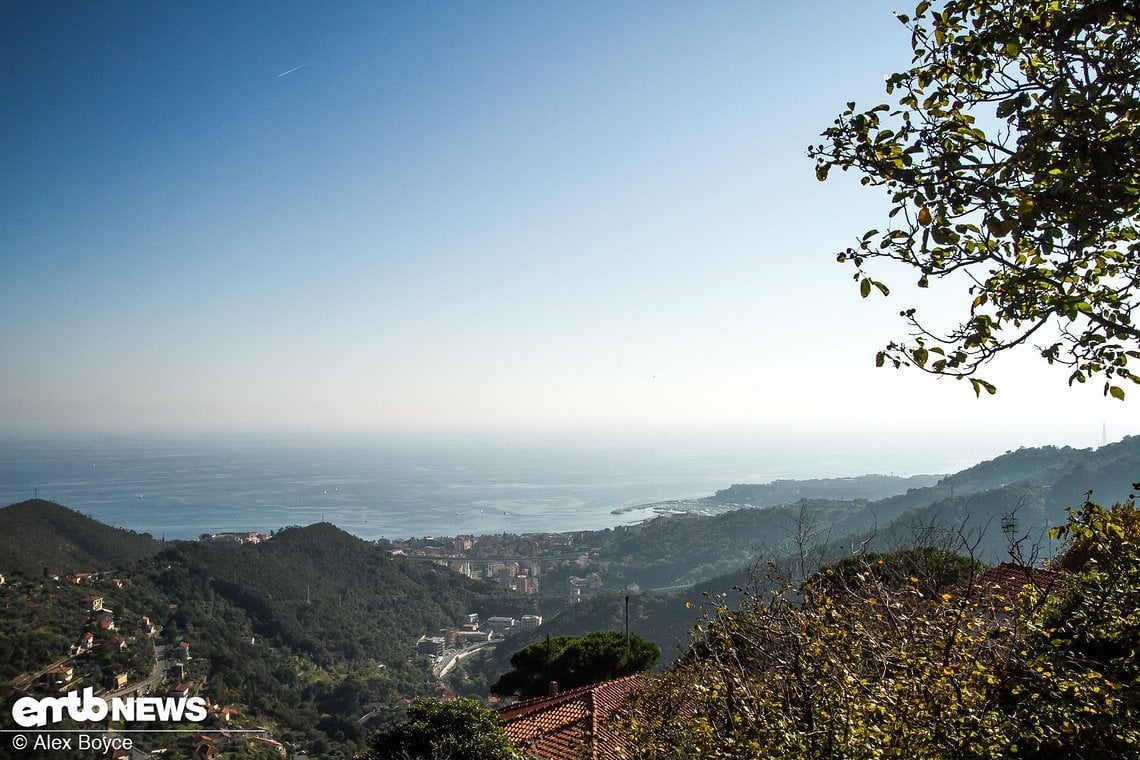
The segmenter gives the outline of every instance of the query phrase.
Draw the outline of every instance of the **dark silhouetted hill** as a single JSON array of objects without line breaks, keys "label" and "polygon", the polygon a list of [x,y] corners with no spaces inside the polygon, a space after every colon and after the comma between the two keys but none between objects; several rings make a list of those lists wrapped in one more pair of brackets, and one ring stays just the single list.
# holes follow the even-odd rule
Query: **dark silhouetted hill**
[{"label": "dark silhouetted hill", "polygon": [[103,570],[157,554],[163,545],[148,535],[111,527],[56,503],[35,498],[0,509],[0,572],[33,576],[46,572],[52,575],[85,571]]}]

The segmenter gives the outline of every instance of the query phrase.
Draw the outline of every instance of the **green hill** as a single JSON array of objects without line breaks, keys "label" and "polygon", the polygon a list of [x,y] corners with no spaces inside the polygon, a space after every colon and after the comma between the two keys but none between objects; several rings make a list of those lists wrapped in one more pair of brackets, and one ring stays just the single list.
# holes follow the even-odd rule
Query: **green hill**
[{"label": "green hill", "polygon": [[[5,676],[32,671],[64,655],[87,626],[86,594],[99,593],[128,637],[145,614],[160,629],[160,641],[188,643],[192,654],[180,679],[218,704],[239,705],[243,722],[270,727],[279,738],[299,744],[321,757],[351,757],[360,738],[359,719],[378,705],[425,694],[429,679],[428,664],[416,655],[416,639],[462,621],[468,613],[515,616],[534,611],[533,599],[511,594],[492,584],[461,577],[433,564],[399,557],[326,523],[284,529],[268,542],[237,546],[190,542],[149,545],[149,555],[114,567],[116,579],[96,578],[79,585],[42,578],[40,574],[0,587],[0,604],[8,613],[0,649],[7,658]],[[39,536],[104,531],[122,534],[56,505],[19,505],[4,511],[22,515],[31,510],[39,519],[10,522]],[[110,569],[111,553],[88,545],[99,569]],[[0,686],[0,712],[10,708],[8,701],[16,696]]]},{"label": "green hill", "polygon": [[162,548],[162,543],[145,534],[113,528],[53,502],[35,499],[11,505],[0,510],[0,573],[37,577],[46,571],[50,575],[103,570],[135,560],[157,554]]}]

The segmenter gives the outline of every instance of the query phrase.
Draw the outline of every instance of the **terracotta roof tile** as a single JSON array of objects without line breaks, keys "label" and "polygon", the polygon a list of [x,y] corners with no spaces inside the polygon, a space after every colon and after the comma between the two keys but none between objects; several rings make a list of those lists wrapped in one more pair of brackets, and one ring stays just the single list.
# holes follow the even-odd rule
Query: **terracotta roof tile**
[{"label": "terracotta roof tile", "polygon": [[624,757],[622,737],[612,724],[611,718],[626,704],[630,693],[648,683],[645,676],[635,675],[569,690],[552,696],[522,701],[497,710],[507,736],[521,749],[544,760],[615,760]]},{"label": "terracotta roof tile", "polygon": [[1059,580],[1059,574],[1053,571],[1008,563],[1001,563],[951,587],[950,592],[956,594],[970,594],[988,598],[996,598],[1005,601],[1014,601],[1030,585],[1040,592],[1049,592]]}]

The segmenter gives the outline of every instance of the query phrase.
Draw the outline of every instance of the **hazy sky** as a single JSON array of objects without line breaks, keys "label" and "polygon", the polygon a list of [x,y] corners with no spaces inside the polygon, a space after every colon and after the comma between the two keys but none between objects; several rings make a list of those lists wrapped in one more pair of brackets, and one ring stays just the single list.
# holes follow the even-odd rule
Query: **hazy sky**
[{"label": "hazy sky", "polygon": [[908,64],[907,34],[890,14],[897,2],[756,2],[702,3],[4,2],[0,12],[0,429],[240,427],[466,427],[789,428],[939,436],[999,432],[1011,441],[1088,444],[1140,430],[1136,403],[1104,402],[1098,387],[1068,389],[1065,374],[1027,353],[1002,362],[985,376],[1000,385],[997,398],[976,400],[966,384],[873,368],[874,351],[903,332],[899,309],[943,309],[937,292],[912,298],[911,273],[880,272],[897,294],[864,301],[834,253],[883,219],[883,201],[847,176],[819,184],[804,151],[849,100],[880,102],[884,75]]}]

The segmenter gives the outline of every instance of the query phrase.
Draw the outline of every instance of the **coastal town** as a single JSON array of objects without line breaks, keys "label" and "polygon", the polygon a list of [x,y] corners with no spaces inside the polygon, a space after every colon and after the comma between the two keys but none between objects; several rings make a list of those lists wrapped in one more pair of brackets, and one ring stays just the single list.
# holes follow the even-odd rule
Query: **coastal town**
[{"label": "coastal town", "polygon": [[[607,557],[588,544],[591,533],[584,531],[577,532],[474,535],[447,537],[428,536],[377,542],[393,554],[436,564],[466,577],[491,581],[506,589],[523,594],[563,600],[574,605],[605,590],[640,591],[638,583],[620,583],[620,573],[613,574],[618,580],[604,580],[609,571],[632,563],[632,557]],[[620,532],[631,528],[620,526],[613,531]]]}]

